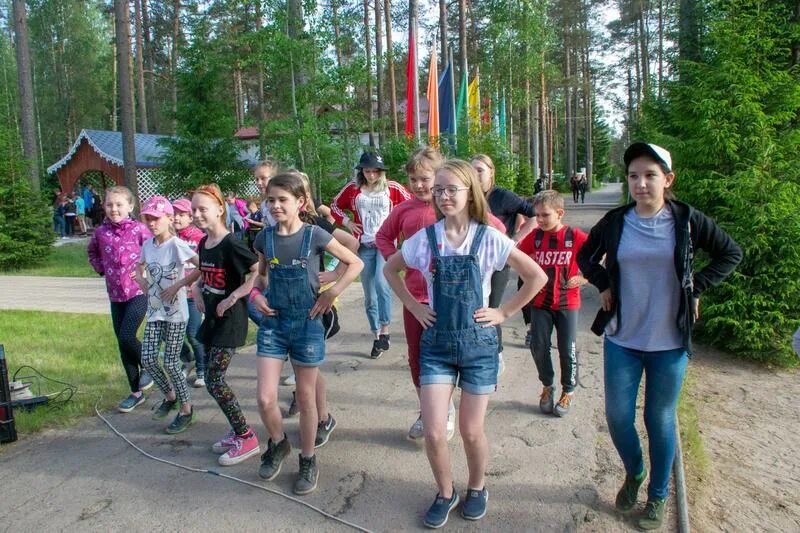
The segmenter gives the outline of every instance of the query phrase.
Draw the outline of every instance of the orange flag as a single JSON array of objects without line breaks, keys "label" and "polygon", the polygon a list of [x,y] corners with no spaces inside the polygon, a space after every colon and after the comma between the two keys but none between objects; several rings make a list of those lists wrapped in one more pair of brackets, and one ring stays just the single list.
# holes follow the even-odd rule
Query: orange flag
[{"label": "orange flag", "polygon": [[429,104],[428,123],[427,127],[430,146],[437,146],[440,133],[439,122],[438,82],[438,72],[436,50],[436,42],[434,42],[432,47],[428,82],[427,89],[427,96]]}]

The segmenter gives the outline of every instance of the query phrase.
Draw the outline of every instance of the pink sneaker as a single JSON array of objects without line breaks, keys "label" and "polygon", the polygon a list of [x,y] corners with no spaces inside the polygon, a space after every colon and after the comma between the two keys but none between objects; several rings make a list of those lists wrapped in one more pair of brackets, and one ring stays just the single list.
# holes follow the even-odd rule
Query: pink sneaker
[{"label": "pink sneaker", "polygon": [[223,454],[230,450],[234,446],[235,442],[235,432],[231,428],[221,439],[213,444],[211,448],[213,453],[219,454]]},{"label": "pink sneaker", "polygon": [[237,436],[234,439],[233,447],[219,457],[218,461],[221,466],[229,466],[237,464],[251,457],[260,453],[260,449],[258,439],[255,433],[252,431],[250,436],[245,438]]}]

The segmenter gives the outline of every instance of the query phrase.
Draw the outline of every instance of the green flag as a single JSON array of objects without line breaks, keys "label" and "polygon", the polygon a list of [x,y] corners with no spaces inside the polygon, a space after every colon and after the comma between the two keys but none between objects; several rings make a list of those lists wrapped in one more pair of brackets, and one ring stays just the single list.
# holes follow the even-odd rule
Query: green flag
[{"label": "green flag", "polygon": [[462,72],[462,76],[457,103],[457,107],[456,114],[460,122],[465,117],[467,109],[467,75],[466,71]]}]

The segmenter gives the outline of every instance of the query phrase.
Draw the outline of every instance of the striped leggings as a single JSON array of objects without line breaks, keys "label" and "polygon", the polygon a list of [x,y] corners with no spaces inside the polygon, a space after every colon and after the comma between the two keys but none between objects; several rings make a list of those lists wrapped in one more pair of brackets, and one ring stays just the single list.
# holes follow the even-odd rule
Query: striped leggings
[{"label": "striped leggings", "polygon": [[[174,389],[177,398],[181,404],[189,403],[189,392],[181,370],[180,355],[186,328],[186,322],[151,321],[146,323],[142,345],[142,366],[147,370],[162,393],[167,394]],[[159,349],[162,340],[165,344],[164,357],[164,367],[169,375],[169,379],[158,363]]]}]

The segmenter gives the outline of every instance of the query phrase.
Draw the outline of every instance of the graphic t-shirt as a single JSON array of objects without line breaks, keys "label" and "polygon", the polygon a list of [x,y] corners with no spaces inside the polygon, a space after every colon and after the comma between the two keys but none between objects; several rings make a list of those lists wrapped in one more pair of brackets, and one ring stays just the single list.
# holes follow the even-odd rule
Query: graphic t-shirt
[{"label": "graphic t-shirt", "polygon": [[148,300],[147,321],[188,322],[188,307],[186,299],[186,288],[182,287],[170,301],[161,300],[160,294],[163,290],[183,279],[185,272],[185,262],[197,255],[187,243],[176,237],[172,237],[159,245],[154,238],[146,241],[142,246],[142,255],[141,262],[146,265],[147,277],[149,285],[148,292]]},{"label": "graphic t-shirt", "polygon": [[[310,225],[304,223],[300,230],[290,235],[279,235],[276,228],[272,229],[273,235],[274,251],[278,264],[289,265],[298,264],[300,258],[301,248],[305,227]],[[330,233],[313,225],[310,252],[307,264],[308,279],[314,293],[318,294],[320,285],[318,278],[325,248],[333,237]],[[258,253],[265,255],[265,229],[256,236],[254,247]],[[271,258],[265,257],[268,263]]]},{"label": "graphic t-shirt", "polygon": [[[503,269],[514,246],[514,242],[493,227],[487,227],[477,253],[478,263],[481,275],[483,298],[483,306],[488,307],[489,296],[491,291],[491,278],[493,273]],[[405,241],[401,249],[402,256],[407,266],[421,271],[427,283],[429,303],[433,301],[433,288],[431,270],[431,252],[426,231],[420,230]],[[444,236],[444,220],[439,220],[434,226],[440,256],[468,255],[478,226],[477,222],[471,221],[464,242],[457,248],[453,248]]]},{"label": "graphic t-shirt", "polygon": [[202,240],[199,246],[199,258],[202,275],[202,291],[205,308],[205,317],[197,337],[206,345],[225,347],[236,347],[244,345],[246,339],[248,322],[246,300],[246,296],[240,299],[219,318],[216,313],[217,305],[245,282],[246,277],[257,258],[243,242],[229,233],[214,248],[205,248],[206,238]]},{"label": "graphic t-shirt", "polygon": [[547,275],[548,279],[547,283],[535,297],[532,302],[533,306],[541,309],[564,310],[580,309],[580,287],[566,289],[566,284],[569,279],[579,274],[579,269],[576,258],[579,250],[588,237],[582,230],[564,225],[560,230],[553,232],[547,232],[537,229],[530,233],[518,244],[518,248],[537,262]]}]

